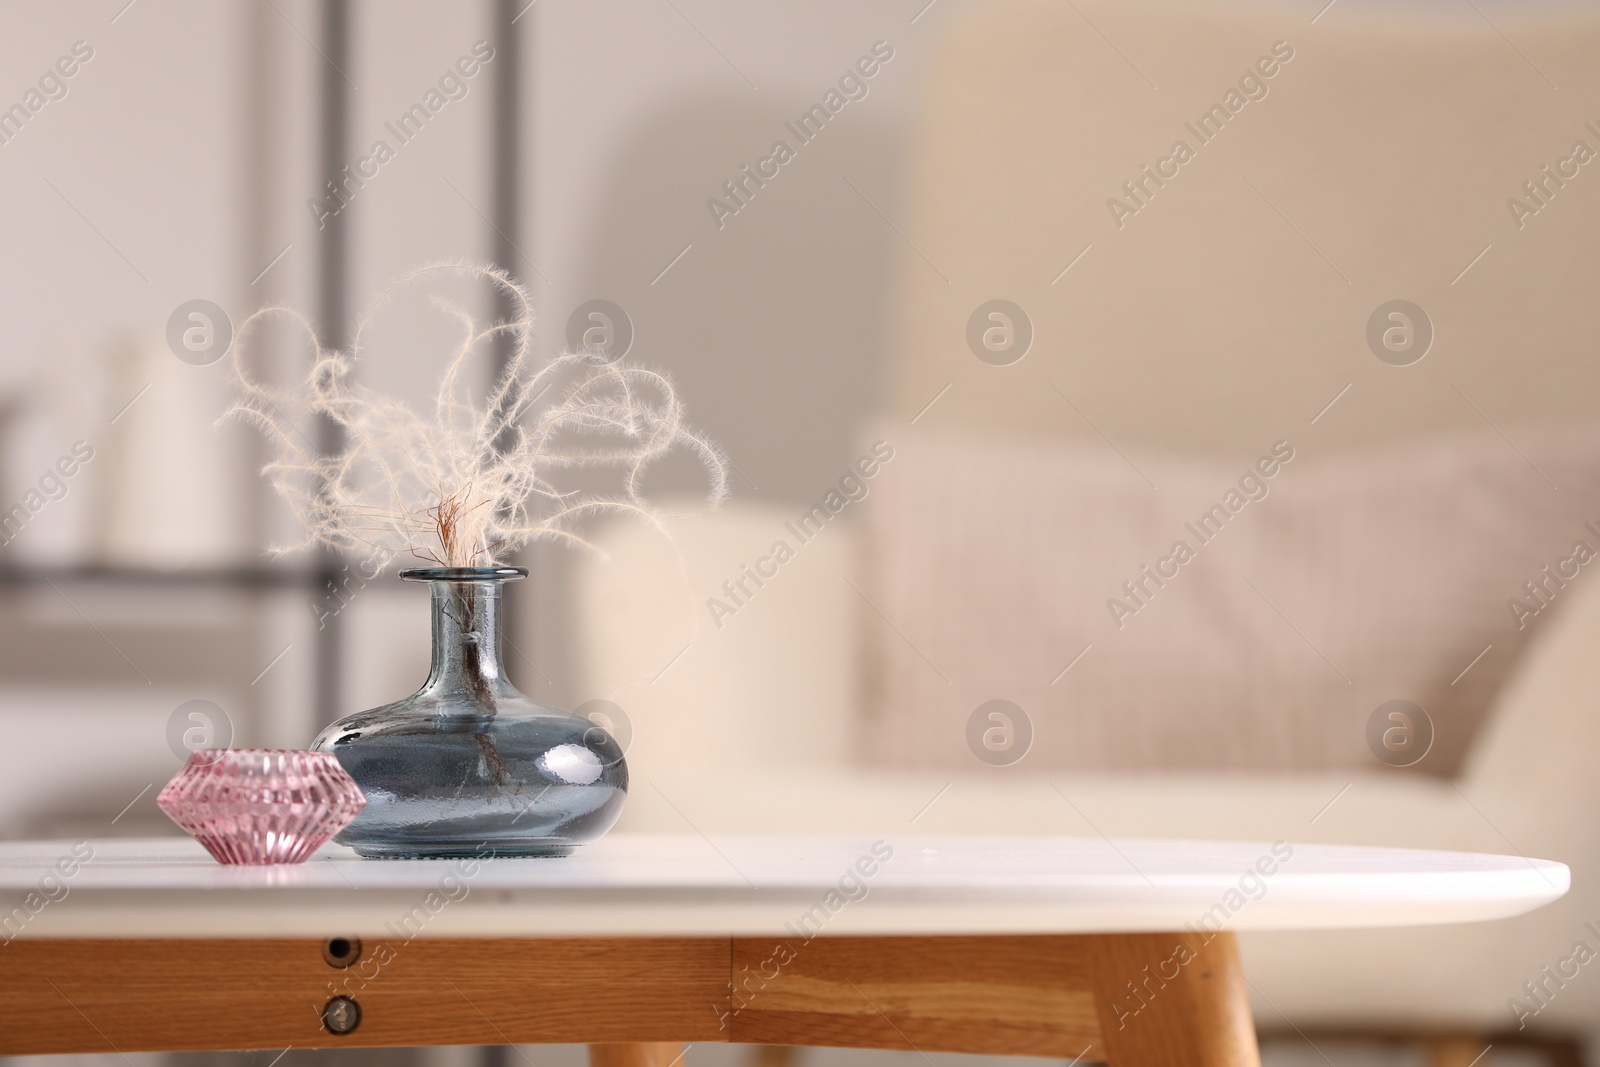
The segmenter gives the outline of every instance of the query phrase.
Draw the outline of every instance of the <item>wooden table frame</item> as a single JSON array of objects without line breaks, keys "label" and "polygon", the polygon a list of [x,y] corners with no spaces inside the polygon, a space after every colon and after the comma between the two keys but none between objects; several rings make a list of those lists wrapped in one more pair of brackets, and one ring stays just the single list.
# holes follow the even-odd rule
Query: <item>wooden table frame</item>
[{"label": "wooden table frame", "polygon": [[[0,948],[0,1054],[586,1042],[593,1067],[671,1067],[685,1043],[730,1042],[1032,1055],[1106,1062],[1115,1067],[1259,1067],[1259,1053],[1233,933],[914,937],[519,939],[371,939],[337,963],[345,942],[302,939],[14,939]],[[335,1035],[322,1022],[329,999],[343,995],[357,1001],[362,1018],[353,1033]]]}]

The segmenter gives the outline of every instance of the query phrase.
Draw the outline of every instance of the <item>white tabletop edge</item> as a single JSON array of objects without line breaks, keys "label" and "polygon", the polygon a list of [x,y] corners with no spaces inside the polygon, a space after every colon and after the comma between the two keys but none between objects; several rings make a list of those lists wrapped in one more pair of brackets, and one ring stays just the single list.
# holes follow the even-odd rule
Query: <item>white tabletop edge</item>
[{"label": "white tabletop edge", "polygon": [[[224,868],[185,839],[0,843],[0,924],[6,936],[108,937],[791,936],[797,928],[824,935],[1057,933],[1225,928],[1238,930],[1346,928],[1467,922],[1510,917],[1539,907],[1567,892],[1571,875],[1564,864],[1521,857],[1314,845],[979,837],[689,837],[615,834],[565,860],[363,861],[336,847],[300,867]],[[93,853],[77,865],[61,859]]]}]

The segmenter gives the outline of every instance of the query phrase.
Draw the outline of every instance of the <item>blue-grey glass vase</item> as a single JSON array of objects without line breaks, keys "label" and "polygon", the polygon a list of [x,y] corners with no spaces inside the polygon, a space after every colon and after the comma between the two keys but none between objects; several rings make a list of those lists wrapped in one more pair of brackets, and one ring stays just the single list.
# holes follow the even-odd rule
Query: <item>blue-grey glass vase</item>
[{"label": "blue-grey glass vase", "polygon": [[620,746],[605,730],[581,716],[531,701],[506,680],[501,659],[501,592],[506,582],[527,576],[523,568],[439,568],[401,571],[403,580],[432,584],[432,666],[423,688],[406,699],[341,719],[322,731],[312,748],[333,753],[367,796],[367,808],[334,838],[364,856],[378,858],[505,855],[560,856],[606,832],[616,822],[626,797],[627,771]]}]

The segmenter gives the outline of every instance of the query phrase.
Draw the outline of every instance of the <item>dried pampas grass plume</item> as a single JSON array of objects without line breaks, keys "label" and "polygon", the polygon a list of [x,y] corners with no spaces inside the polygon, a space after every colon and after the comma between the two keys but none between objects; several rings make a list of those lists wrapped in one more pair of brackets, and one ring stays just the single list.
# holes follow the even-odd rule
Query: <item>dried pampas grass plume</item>
[{"label": "dried pampas grass plume", "polygon": [[[240,324],[233,364],[242,399],[222,417],[243,419],[261,429],[278,453],[262,470],[306,528],[305,540],[273,549],[280,553],[319,544],[346,551],[367,549],[384,558],[405,554],[446,567],[494,566],[522,544],[541,539],[591,547],[578,530],[584,521],[609,514],[631,514],[660,527],[660,514],[641,494],[641,477],[652,464],[677,449],[697,457],[709,478],[708,499],[713,506],[727,495],[727,462],[719,448],[687,421],[681,401],[664,373],[585,353],[563,353],[535,371],[529,356],[533,313],[529,294],[504,271],[459,263],[421,267],[392,286],[363,314],[348,352],[325,350],[305,317],[285,308],[263,308]],[[435,299],[434,303],[459,323],[460,341],[445,363],[432,412],[422,412],[357,382],[357,366],[372,357],[362,347],[370,321],[405,286],[431,277],[481,279],[508,295],[516,314],[482,329],[471,315]],[[269,389],[246,371],[244,349],[254,330],[271,318],[286,318],[302,327],[316,353],[309,375],[284,390]],[[469,394],[472,356],[486,357],[500,336],[512,338],[512,353],[504,371],[476,403]],[[596,469],[612,471],[617,483],[609,493],[563,486],[563,475]],[[327,455],[315,445],[315,418],[328,419],[342,431],[343,450]]]}]

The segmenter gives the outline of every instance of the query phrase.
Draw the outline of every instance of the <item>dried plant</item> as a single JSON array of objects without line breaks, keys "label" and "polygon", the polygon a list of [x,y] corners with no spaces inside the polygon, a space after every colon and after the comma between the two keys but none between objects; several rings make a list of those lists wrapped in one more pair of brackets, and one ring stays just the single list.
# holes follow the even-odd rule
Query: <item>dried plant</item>
[{"label": "dried plant", "polygon": [[[449,567],[490,567],[530,540],[546,539],[589,546],[579,530],[586,520],[621,512],[660,525],[660,515],[640,491],[645,470],[676,449],[698,458],[709,479],[709,502],[716,505],[727,494],[727,463],[719,448],[686,420],[682,403],[664,373],[587,353],[563,353],[535,371],[530,354],[533,314],[529,294],[505,272],[484,267],[444,263],[417,270],[390,288],[363,314],[348,352],[324,350],[307,320],[287,308],[266,308],[250,316],[238,329],[233,362],[242,399],[223,416],[246,420],[264,431],[278,453],[262,472],[291,506],[307,532],[303,541],[274,549],[281,553],[319,543],[341,550],[369,549],[386,559],[401,553]],[[481,327],[471,315],[434,298],[433,303],[459,323],[460,341],[445,362],[432,413],[424,413],[358,382],[358,367],[371,357],[362,346],[370,321],[406,286],[432,277],[480,278],[509,296],[516,314],[510,320]],[[316,354],[309,374],[284,390],[270,389],[246,372],[246,342],[261,323],[284,316],[304,329]],[[505,336],[511,338],[511,354],[503,371],[474,402],[470,370]],[[567,484],[577,471],[611,470],[617,483],[609,492]],[[332,455],[318,448],[315,422],[326,419],[338,428],[344,445]]]}]

